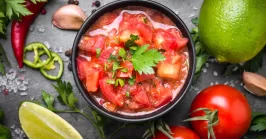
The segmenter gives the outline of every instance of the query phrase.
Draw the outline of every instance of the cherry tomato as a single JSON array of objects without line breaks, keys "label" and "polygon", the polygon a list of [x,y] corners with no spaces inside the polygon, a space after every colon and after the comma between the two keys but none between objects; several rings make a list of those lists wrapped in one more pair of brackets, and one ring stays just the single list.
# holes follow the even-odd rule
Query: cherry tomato
[{"label": "cherry tomato", "polygon": [[[173,138],[176,139],[200,139],[198,135],[195,132],[188,128],[183,126],[170,126],[170,128],[173,134],[172,135]],[[154,139],[169,139],[168,137],[161,132],[157,132]]]},{"label": "cherry tomato", "polygon": [[[206,113],[202,111],[192,112],[199,108],[207,108],[212,111],[218,110],[218,115],[219,123],[213,126],[214,133],[217,139],[238,139],[244,135],[248,131],[251,121],[251,109],[246,98],[241,92],[234,88],[230,86],[224,85],[216,85],[207,88],[201,91],[196,97],[193,101],[190,109],[191,117],[203,116]],[[198,121],[191,121],[191,124],[194,130],[200,135],[202,139],[208,139],[207,134],[208,136],[208,132],[207,128],[208,122],[206,121],[200,120]]]}]

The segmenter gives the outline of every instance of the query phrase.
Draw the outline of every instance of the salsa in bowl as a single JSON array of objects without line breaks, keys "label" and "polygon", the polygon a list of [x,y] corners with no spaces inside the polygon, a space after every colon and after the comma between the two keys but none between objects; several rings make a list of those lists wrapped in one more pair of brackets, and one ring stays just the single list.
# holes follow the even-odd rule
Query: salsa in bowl
[{"label": "salsa in bowl", "polygon": [[72,62],[74,78],[80,91],[89,103],[100,112],[113,118],[126,121],[142,121],[157,117],[170,110],[183,96],[187,91],[194,73],[195,59],[195,54],[192,42],[186,27],[179,17],[167,8],[155,2],[147,1],[118,1],[109,4],[103,7],[89,17],[83,25],[76,38],[73,47]]}]

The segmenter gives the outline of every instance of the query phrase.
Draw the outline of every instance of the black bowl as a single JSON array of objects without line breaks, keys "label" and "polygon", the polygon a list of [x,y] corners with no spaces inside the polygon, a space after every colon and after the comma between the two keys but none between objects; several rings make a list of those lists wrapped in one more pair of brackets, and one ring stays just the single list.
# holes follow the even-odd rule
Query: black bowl
[{"label": "black bowl", "polygon": [[[191,84],[192,80],[194,76],[195,68],[195,51],[193,42],[191,38],[190,33],[183,21],[171,10],[165,6],[159,3],[152,1],[144,1],[140,0],[136,1],[132,0],[124,0],[122,1],[117,1],[107,4],[100,8],[94,13],[89,17],[87,19],[77,34],[73,45],[72,52],[72,60],[71,58],[74,79],[76,83],[79,90],[87,102],[95,109],[102,114],[114,119],[127,122],[140,122],[156,118],[170,111],[173,107],[177,105],[178,103],[184,96],[187,92]],[[77,71],[77,67],[76,58],[78,54],[78,45],[80,40],[82,36],[97,19],[105,13],[110,12],[116,9],[125,7],[128,6],[142,6],[153,9],[159,11],[169,17],[176,25],[182,33],[184,37],[189,38],[188,46],[189,58],[189,72],[186,80],[180,92],[171,102],[159,109],[151,113],[145,114],[146,115],[134,116],[124,115],[117,113],[113,113],[108,111],[103,107],[96,102],[88,93],[81,82],[78,77]]]}]

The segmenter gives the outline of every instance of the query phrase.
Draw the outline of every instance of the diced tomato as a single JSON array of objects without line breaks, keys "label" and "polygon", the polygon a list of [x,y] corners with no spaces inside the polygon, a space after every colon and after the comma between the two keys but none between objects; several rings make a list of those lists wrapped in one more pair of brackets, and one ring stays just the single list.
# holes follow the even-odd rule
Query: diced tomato
[{"label": "diced tomato", "polygon": [[134,101],[129,101],[127,104],[128,108],[132,110],[137,110],[141,108],[142,108],[142,106],[136,102]]},{"label": "diced tomato", "polygon": [[135,25],[135,28],[137,28],[141,36],[145,41],[146,42],[151,42],[152,40],[152,33],[153,35],[151,27],[143,23],[139,23]]},{"label": "diced tomato", "polygon": [[115,49],[113,47],[109,47],[105,49],[101,52],[101,53],[98,59],[100,60],[98,61],[104,62],[108,61],[107,60],[114,51]]},{"label": "diced tomato", "polygon": [[115,104],[108,102],[104,103],[103,105],[107,110],[111,112],[115,112],[117,108],[117,106]]},{"label": "diced tomato", "polygon": [[[131,77],[133,73],[133,64],[129,61],[125,61],[123,62],[122,62],[120,66],[124,68],[123,69],[119,69],[116,76],[120,78],[122,78]],[[124,69],[128,70],[126,71],[128,72],[123,72]]]},{"label": "diced tomato", "polygon": [[92,92],[96,92],[98,90],[99,84],[100,75],[101,73],[99,72],[102,72],[95,69],[91,68],[88,69],[86,69],[86,87],[87,91]]},{"label": "diced tomato", "polygon": [[89,65],[89,62],[84,58],[80,56],[79,56],[76,58],[77,62],[77,69],[78,75],[80,80],[84,81],[86,78],[86,72],[85,71],[86,67],[90,66]]},{"label": "diced tomato", "polygon": [[180,62],[181,62],[182,58],[182,56],[181,56],[176,52],[173,50],[168,50],[170,51],[166,51],[164,54],[164,55],[166,59],[163,61],[174,64]]},{"label": "diced tomato", "polygon": [[151,95],[150,99],[154,107],[157,108],[164,105],[168,103],[172,100],[172,96],[171,89],[167,88],[166,88],[162,85],[156,85],[156,87],[151,89]]},{"label": "diced tomato", "polygon": [[169,50],[173,49],[171,50],[178,50],[184,47],[188,41],[188,39],[186,38],[180,38],[179,36],[179,38],[172,34],[166,31],[161,29],[157,29],[154,34],[153,40],[155,43],[155,48],[160,49]]},{"label": "diced tomato", "polygon": [[137,94],[133,96],[133,98],[136,102],[140,104],[144,107],[150,107],[151,105],[151,104],[145,90],[143,89],[141,89]]},{"label": "diced tomato", "polygon": [[79,47],[80,49],[93,54],[96,54],[96,50],[98,49],[102,50],[105,44],[105,37],[103,36],[97,36],[91,37],[85,36],[81,41],[79,45]]},{"label": "diced tomato", "polygon": [[147,80],[154,79],[155,78],[155,74],[143,74],[145,73],[139,74],[137,71],[136,76],[136,81],[137,83],[140,82]]},{"label": "diced tomato", "polygon": [[121,107],[122,106],[124,105],[124,99],[122,95],[118,94],[116,94],[114,87],[114,85],[110,84],[107,83],[108,78],[106,77],[102,79],[99,81],[101,92],[102,90],[102,93],[107,99],[108,100],[113,103]]},{"label": "diced tomato", "polygon": [[181,64],[179,63],[174,64],[166,62],[162,61],[164,62],[160,62],[157,67],[157,75],[160,77],[168,79],[179,79],[180,75],[181,68]]}]

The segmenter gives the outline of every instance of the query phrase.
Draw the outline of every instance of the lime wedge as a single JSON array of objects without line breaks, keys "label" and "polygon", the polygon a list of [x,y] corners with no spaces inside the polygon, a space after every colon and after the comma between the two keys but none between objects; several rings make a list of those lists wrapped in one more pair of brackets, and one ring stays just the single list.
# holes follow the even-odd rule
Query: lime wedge
[{"label": "lime wedge", "polygon": [[59,116],[51,111],[43,107],[31,102],[23,102],[20,107],[19,110],[19,118],[21,126],[24,131],[28,137],[30,139],[82,139],[81,135],[77,132],[75,128],[74,128],[67,122]]}]

